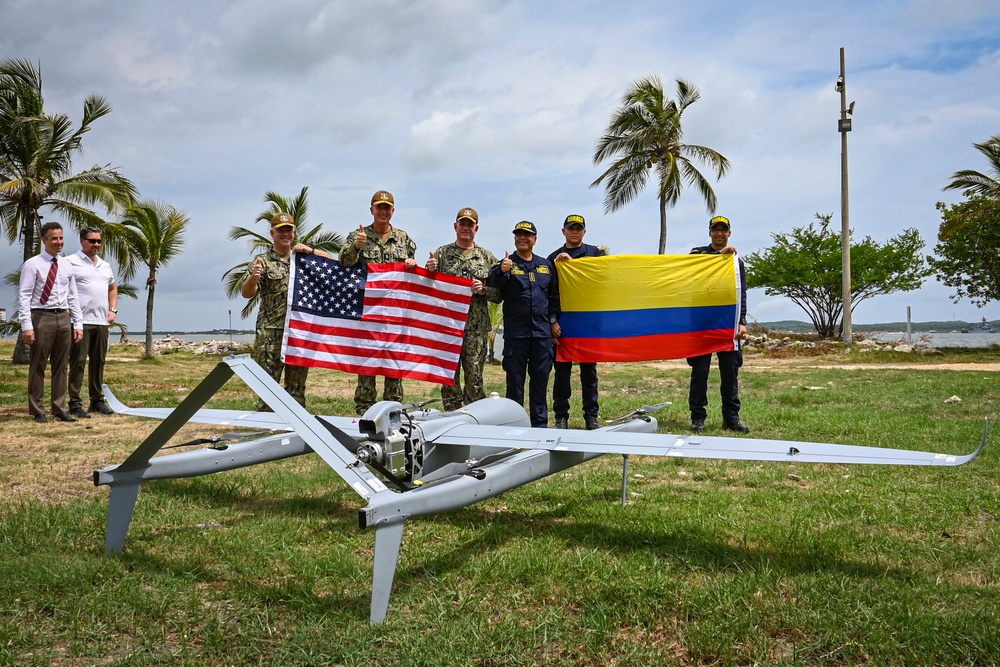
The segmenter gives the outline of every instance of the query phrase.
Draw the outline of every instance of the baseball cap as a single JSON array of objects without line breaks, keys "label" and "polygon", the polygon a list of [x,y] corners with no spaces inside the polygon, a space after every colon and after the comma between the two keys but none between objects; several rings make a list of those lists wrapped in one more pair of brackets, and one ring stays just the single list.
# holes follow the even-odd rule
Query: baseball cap
[{"label": "baseball cap", "polygon": [[731,229],[731,227],[729,219],[723,216],[715,216],[710,220],[709,225],[710,229],[716,225],[721,224],[725,225],[727,230]]},{"label": "baseball cap", "polygon": [[271,228],[274,229],[285,227],[295,227],[295,222],[293,218],[289,213],[279,212],[274,215],[271,220]]},{"label": "baseball cap", "polygon": [[574,214],[567,216],[564,222],[563,227],[564,229],[572,225],[579,225],[584,228],[586,227],[585,220],[583,216]]},{"label": "baseball cap", "polygon": [[468,219],[478,225],[479,219],[478,214],[476,210],[472,208],[466,207],[459,211],[456,217],[456,222],[464,219]]},{"label": "baseball cap", "polygon": [[537,236],[537,231],[535,226],[533,222],[527,221],[519,221],[515,226],[513,230],[515,234],[520,231],[525,231],[533,235]]},{"label": "baseball cap", "polygon": [[392,193],[384,190],[380,190],[373,195],[371,201],[371,205],[374,206],[380,204],[389,204],[390,206],[394,206],[394,199]]}]

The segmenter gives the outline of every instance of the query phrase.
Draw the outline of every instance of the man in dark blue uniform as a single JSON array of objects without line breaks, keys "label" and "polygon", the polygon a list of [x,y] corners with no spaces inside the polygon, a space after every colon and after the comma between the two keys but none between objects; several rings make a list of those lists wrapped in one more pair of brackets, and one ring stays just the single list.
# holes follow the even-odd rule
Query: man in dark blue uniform
[{"label": "man in dark blue uniform", "polygon": [[[548,258],[558,270],[558,263],[584,257],[599,257],[607,254],[603,248],[583,243],[586,230],[584,217],[580,215],[568,215],[564,222],[562,231],[566,240],[564,245],[550,254]],[[555,428],[567,429],[570,405],[572,370],[573,363],[556,361],[554,365],[555,371],[553,391],[553,411],[555,415]],[[601,427],[598,418],[599,413],[597,364],[592,362],[579,362],[585,425],[589,431]]]},{"label": "man in dark blue uniform", "polygon": [[[743,361],[742,352],[737,341],[737,350],[716,353],[720,372],[720,388],[724,428],[748,434],[749,428],[740,418],[741,403],[739,398],[738,373]],[[696,432],[704,431],[708,404],[707,391],[708,377],[711,366],[711,354],[687,358],[687,362],[692,369],[689,396],[689,406],[691,414],[691,429]],[[710,219],[710,245],[692,248],[691,254],[736,254],[736,248],[730,245],[731,227],[729,219],[720,215]],[[739,258],[738,263],[741,281],[739,326],[736,338],[741,340],[746,338],[746,318],[747,308],[745,267],[743,260]]]},{"label": "man in dark blue uniform", "polygon": [[525,377],[529,379],[529,416],[532,427],[547,427],[548,414],[547,399],[547,385],[554,358],[553,339],[562,334],[558,323],[560,314],[558,284],[555,268],[548,259],[532,254],[537,238],[537,229],[531,221],[520,221],[513,230],[516,251],[512,257],[508,252],[503,260],[490,270],[488,285],[499,290],[503,305],[504,334],[503,367],[506,373],[506,397],[523,405]]}]

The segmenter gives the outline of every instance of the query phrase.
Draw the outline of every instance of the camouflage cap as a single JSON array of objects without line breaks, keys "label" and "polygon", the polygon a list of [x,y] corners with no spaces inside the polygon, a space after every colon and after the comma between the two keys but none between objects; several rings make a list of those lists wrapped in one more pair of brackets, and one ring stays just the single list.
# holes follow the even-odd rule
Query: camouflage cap
[{"label": "camouflage cap", "polygon": [[295,222],[293,218],[289,213],[279,212],[274,215],[271,220],[271,228],[276,229],[286,227],[290,227],[295,228]]},{"label": "camouflage cap", "polygon": [[478,214],[476,210],[472,208],[466,207],[459,211],[456,217],[456,222],[465,219],[471,220],[473,223],[478,224],[479,220]]},{"label": "camouflage cap", "polygon": [[371,204],[373,206],[381,204],[389,204],[390,206],[394,206],[394,199],[393,194],[385,190],[381,190],[372,195]]}]

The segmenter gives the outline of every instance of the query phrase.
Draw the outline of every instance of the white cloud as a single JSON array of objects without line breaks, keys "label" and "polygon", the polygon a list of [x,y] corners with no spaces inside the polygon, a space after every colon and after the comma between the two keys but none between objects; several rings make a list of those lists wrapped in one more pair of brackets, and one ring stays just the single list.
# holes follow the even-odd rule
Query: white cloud
[{"label": "white cloud", "polygon": [[[98,91],[115,106],[112,114],[95,123],[76,165],[119,165],[145,195],[185,209],[193,221],[187,252],[166,269],[157,296],[157,326],[182,329],[217,327],[222,314],[243,304],[225,300],[219,275],[246,257],[246,249],[225,239],[229,226],[251,224],[268,189],[292,195],[308,184],[314,218],[343,233],[368,219],[368,197],[377,188],[393,189],[398,202],[396,222],[415,237],[421,252],[448,241],[455,210],[474,205],[482,216],[481,242],[499,253],[510,244],[512,223],[525,217],[540,224],[539,248],[558,245],[560,221],[571,211],[587,215],[589,241],[608,242],[616,252],[654,252],[658,230],[657,204],[651,186],[623,210],[604,216],[602,190],[588,187],[603,169],[591,163],[594,144],[630,82],[655,73],[672,93],[676,77],[689,79],[703,95],[686,113],[685,140],[718,149],[733,162],[733,172],[716,186],[721,210],[734,221],[734,242],[745,253],[767,246],[773,233],[810,222],[815,212],[840,214],[839,96],[834,90],[841,46],[846,49],[849,96],[857,102],[849,139],[851,219],[857,233],[885,241],[904,227],[916,226],[932,248],[939,218],[933,202],[957,200],[940,189],[955,170],[980,165],[972,144],[999,132],[1000,8],[989,0],[939,4],[918,0],[823,4],[780,1],[737,4],[722,0],[668,4],[647,0],[623,3],[429,0],[357,2],[321,0],[153,3],[104,0],[74,3],[17,0],[6,3],[0,57],[24,57],[42,65],[47,107],[78,119],[85,95]],[[669,214],[669,250],[681,252],[707,241],[705,205],[690,191]],[[880,298],[859,308],[855,321],[873,318],[907,298],[919,307],[979,319],[971,304],[951,305],[944,287],[930,283],[919,294]],[[751,310],[760,320],[804,317],[789,301],[752,294]],[[4,266],[17,266],[21,253],[5,245],[0,251]],[[124,319],[134,329],[142,325],[138,305]],[[3,288],[0,299],[13,303],[13,290]]]}]

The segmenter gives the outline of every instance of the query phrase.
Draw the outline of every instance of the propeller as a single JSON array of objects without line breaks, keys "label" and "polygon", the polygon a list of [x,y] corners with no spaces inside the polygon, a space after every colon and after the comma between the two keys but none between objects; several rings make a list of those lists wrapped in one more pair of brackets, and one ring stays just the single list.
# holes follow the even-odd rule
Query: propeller
[{"label": "propeller", "polygon": [[[162,449],[168,449],[207,444],[217,445],[222,442],[263,435],[270,431],[258,431],[256,432],[230,432],[215,436],[196,438],[185,442],[162,447]],[[226,446],[212,448],[225,450]]]},{"label": "propeller", "polygon": [[469,475],[479,479],[484,479],[487,473],[480,468],[513,455],[522,450],[516,448],[512,448],[486,456],[481,459],[449,463],[422,477],[416,484],[423,485],[446,478],[464,475]]},{"label": "propeller", "polygon": [[441,402],[441,398],[432,398],[434,399],[429,399],[415,403],[406,404],[402,405],[402,410],[420,409],[427,405],[432,404],[437,402]]},{"label": "propeller", "polygon": [[631,420],[631,419],[640,418],[652,413],[656,412],[672,404],[672,402],[663,402],[663,403],[648,405],[644,405],[629,413],[620,417],[613,419],[608,422],[610,424],[616,424]]}]

